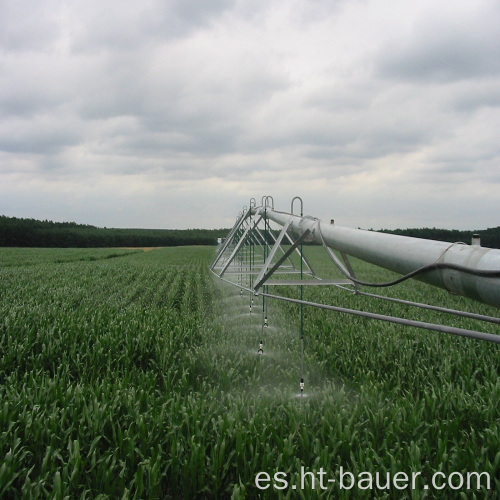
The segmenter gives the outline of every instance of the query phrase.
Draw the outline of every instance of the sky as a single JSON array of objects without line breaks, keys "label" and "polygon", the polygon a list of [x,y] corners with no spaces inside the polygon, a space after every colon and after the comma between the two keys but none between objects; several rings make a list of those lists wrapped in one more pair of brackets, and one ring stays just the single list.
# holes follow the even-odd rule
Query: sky
[{"label": "sky", "polygon": [[276,210],[289,211],[292,197],[301,196],[305,213],[346,227],[379,228],[435,227],[477,230],[500,225],[500,2],[496,0],[119,0],[0,0],[0,215],[82,223],[105,227],[164,228],[231,228],[240,210],[254,198],[260,206],[263,196],[272,196]]}]

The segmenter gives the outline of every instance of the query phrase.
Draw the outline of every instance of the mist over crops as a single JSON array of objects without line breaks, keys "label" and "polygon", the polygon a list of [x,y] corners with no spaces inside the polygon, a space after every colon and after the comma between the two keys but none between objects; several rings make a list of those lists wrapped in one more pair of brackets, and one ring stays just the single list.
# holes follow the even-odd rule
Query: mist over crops
[{"label": "mist over crops", "polygon": [[[297,485],[302,465],[307,471],[328,470],[334,477],[340,466],[353,471],[420,471],[425,479],[435,472],[474,471],[490,473],[493,491],[475,491],[477,498],[493,498],[500,490],[500,358],[496,344],[305,308],[305,397],[298,397],[300,349],[298,305],[269,301],[269,326],[264,333],[265,356],[256,355],[262,330],[258,296],[250,315],[250,296],[212,276],[208,268],[215,251],[213,247],[175,247],[150,251],[105,249],[0,249],[0,456],[0,498],[276,498],[279,494],[293,498],[444,498],[441,491],[359,490],[258,490],[254,484],[257,472],[285,471]],[[305,289],[305,299],[437,322],[445,321],[439,314],[376,301],[324,287]],[[396,288],[400,297],[498,316],[497,310],[411,280]],[[391,274],[354,261],[360,276],[377,280],[387,279]],[[473,320],[453,317],[448,324],[465,328],[478,328]],[[312,261],[329,272],[318,248],[309,248]],[[298,288],[282,287],[279,292],[294,297]],[[460,491],[446,490],[446,498],[464,498]],[[488,325],[488,331],[499,334],[497,325]]]}]

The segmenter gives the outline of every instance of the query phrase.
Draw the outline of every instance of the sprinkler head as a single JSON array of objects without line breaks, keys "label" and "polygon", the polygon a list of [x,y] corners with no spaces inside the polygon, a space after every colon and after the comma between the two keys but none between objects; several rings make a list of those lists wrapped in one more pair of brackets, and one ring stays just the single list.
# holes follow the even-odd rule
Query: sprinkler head
[{"label": "sprinkler head", "polygon": [[304,380],[302,377],[300,380],[300,389],[301,395],[303,394],[304,390]]},{"label": "sprinkler head", "polygon": [[267,328],[268,326],[268,324],[267,315],[264,319],[264,327]]},{"label": "sprinkler head", "polygon": [[263,355],[263,343],[264,342],[260,341],[259,346],[258,354],[261,355]]}]

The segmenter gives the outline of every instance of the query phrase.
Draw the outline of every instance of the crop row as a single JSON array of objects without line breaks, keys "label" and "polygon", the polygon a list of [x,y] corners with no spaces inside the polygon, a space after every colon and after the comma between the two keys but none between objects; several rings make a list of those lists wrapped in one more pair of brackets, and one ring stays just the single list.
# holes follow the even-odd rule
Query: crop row
[{"label": "crop row", "polygon": [[[498,492],[499,448],[499,358],[495,345],[379,323],[313,309],[305,309],[305,360],[307,397],[297,398],[300,351],[297,306],[275,302],[269,303],[269,328],[262,332],[261,297],[256,297],[254,311],[250,316],[247,297],[234,287],[217,282],[207,269],[214,249],[201,247],[164,249],[104,259],[62,262],[57,252],[37,264],[15,265],[15,261],[0,271],[0,452],[5,458],[0,468],[0,497],[13,498],[215,498],[276,497],[277,491],[258,492],[253,481],[259,471],[287,473],[290,483],[300,484],[300,467],[317,472],[321,467],[334,477],[340,466],[355,472],[420,471],[427,480],[434,471],[487,471]],[[305,490],[282,492],[289,496],[348,498],[443,498],[431,490],[401,491],[392,489],[379,491],[322,491],[308,483]],[[306,289],[306,297],[355,307],[361,299],[322,288]],[[400,292],[409,296],[430,293],[418,286]],[[265,356],[256,356],[258,341],[264,336]],[[461,492],[447,490],[447,498],[461,498]],[[297,288],[281,288],[282,293],[297,294]],[[319,255],[313,256],[320,268],[324,264]],[[489,495],[483,488],[476,498]],[[374,306],[369,300],[362,307]]]}]

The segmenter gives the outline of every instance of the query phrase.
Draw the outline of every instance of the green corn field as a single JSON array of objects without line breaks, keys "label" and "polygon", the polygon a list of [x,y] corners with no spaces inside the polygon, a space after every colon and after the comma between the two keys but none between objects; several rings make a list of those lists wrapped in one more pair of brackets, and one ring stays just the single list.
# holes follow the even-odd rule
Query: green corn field
[{"label": "green corn field", "polygon": [[[414,498],[500,498],[500,351],[496,344],[309,308],[304,309],[304,341],[305,397],[299,397],[300,364],[299,305],[278,301],[267,301],[269,328],[262,330],[262,297],[255,297],[251,315],[249,294],[216,278],[208,269],[215,253],[214,247],[176,247],[148,251],[117,249],[0,249],[0,498],[110,499],[247,498]],[[357,296],[330,287],[304,288],[304,299],[498,333],[498,324],[478,325],[476,321]],[[340,489],[333,483],[323,490],[312,477],[322,469],[338,481],[340,467],[357,475],[363,471],[385,474],[420,472],[416,488]],[[497,310],[412,280],[387,291],[399,297],[497,316]],[[482,482],[480,489],[427,488],[434,473],[474,472],[489,474],[490,489]],[[258,489],[255,478],[262,471],[272,476],[278,471],[286,475],[288,488]],[[354,261],[358,276],[376,281],[390,279],[391,273]],[[328,275],[331,266],[318,247],[307,249],[317,268]],[[298,287],[282,287],[272,292],[297,298]],[[261,336],[264,342],[264,356],[256,355]]]}]

